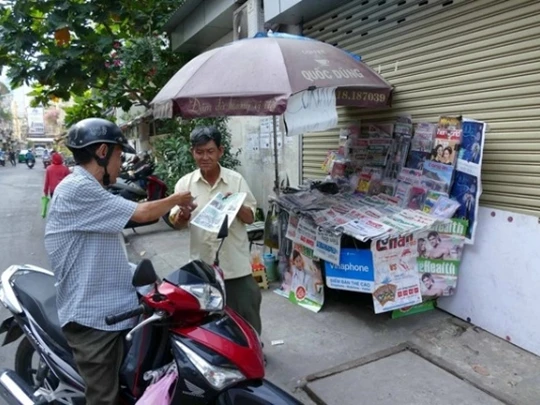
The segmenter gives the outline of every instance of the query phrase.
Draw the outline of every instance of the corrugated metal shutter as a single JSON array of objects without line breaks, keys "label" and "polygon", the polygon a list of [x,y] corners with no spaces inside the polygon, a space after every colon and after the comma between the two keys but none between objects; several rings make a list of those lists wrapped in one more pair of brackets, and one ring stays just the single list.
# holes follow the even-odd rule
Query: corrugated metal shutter
[{"label": "corrugated metal shutter", "polygon": [[[396,87],[393,109],[381,111],[339,108],[340,127],[359,120],[363,122],[391,120],[401,113],[411,114],[414,120],[436,122],[440,114],[457,114],[486,121],[488,125],[482,174],[483,190],[481,204],[536,215],[540,214],[540,1],[461,0],[437,1],[433,0],[361,1],[354,0],[317,19],[304,24],[304,35],[330,43],[359,55]],[[338,129],[326,132],[307,134],[303,137],[303,178],[319,178],[323,176],[320,166],[328,149],[335,148],[338,142]]]}]

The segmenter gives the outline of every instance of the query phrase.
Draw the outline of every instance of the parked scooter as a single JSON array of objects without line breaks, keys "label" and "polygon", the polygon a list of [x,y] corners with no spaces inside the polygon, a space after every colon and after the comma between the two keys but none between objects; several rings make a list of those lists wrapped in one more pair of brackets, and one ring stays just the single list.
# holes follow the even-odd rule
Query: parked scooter
[{"label": "parked scooter", "polygon": [[[115,184],[110,185],[108,189],[111,193],[119,195],[128,200],[138,202],[159,200],[166,197],[168,188],[164,182],[156,176],[153,175],[154,169],[154,164],[149,161],[136,165],[135,167],[131,166],[127,167],[120,175]],[[133,221],[129,221],[125,228],[132,229],[143,226],[151,225],[156,223],[160,220],[150,221],[151,222],[138,223]],[[171,227],[174,227],[169,218],[169,212],[161,218]]]},{"label": "parked scooter", "polygon": [[[106,317],[107,324],[113,324],[142,315],[138,324],[125,337],[130,342],[121,372],[121,403],[134,404],[149,384],[143,376],[161,374],[165,369],[176,368],[178,374],[170,404],[217,405],[238,405],[242,404],[261,405],[302,405],[296,399],[264,379],[264,363],[261,343],[255,330],[242,318],[224,304],[226,300],[223,274],[219,266],[219,251],[228,232],[228,222],[226,217],[218,236],[221,240],[213,267],[197,259],[174,271],[162,281],[158,278],[150,261],[145,258],[134,271],[133,282],[134,287],[152,286],[150,292],[141,298],[141,304],[137,309]],[[14,370],[0,369],[0,396],[10,404],[34,404],[59,403],[76,404],[84,398],[84,383],[77,371],[73,357],[58,322],[53,272],[27,265],[10,267],[1,274],[0,302],[14,315],[3,322],[0,333],[6,333],[4,346],[24,335],[16,354]],[[39,357],[39,365],[35,374],[31,359],[36,352]]]}]

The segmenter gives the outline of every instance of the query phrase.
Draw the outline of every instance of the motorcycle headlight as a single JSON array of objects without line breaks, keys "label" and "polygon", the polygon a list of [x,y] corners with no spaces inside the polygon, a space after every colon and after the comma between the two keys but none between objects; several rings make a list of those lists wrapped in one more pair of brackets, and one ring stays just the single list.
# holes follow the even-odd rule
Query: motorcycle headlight
[{"label": "motorcycle headlight", "polygon": [[177,340],[173,340],[177,346],[189,359],[210,384],[217,390],[221,391],[226,387],[245,379],[245,376],[239,370],[226,368],[213,365],[209,363],[195,352]]},{"label": "motorcycle headlight", "polygon": [[196,284],[194,285],[180,285],[179,287],[185,291],[189,293],[197,299],[199,303],[202,310],[211,312],[220,311],[224,310],[224,298],[222,293],[216,288],[208,284]]}]

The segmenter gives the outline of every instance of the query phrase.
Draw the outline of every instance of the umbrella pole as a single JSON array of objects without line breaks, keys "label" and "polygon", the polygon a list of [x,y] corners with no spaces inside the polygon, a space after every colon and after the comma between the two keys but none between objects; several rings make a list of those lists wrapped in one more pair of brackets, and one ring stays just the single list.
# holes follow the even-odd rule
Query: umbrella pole
[{"label": "umbrella pole", "polygon": [[274,192],[278,195],[280,194],[279,185],[279,180],[278,159],[278,155],[279,151],[278,151],[277,128],[277,116],[273,115],[273,132],[274,154],[274,161],[275,179],[275,183]]}]

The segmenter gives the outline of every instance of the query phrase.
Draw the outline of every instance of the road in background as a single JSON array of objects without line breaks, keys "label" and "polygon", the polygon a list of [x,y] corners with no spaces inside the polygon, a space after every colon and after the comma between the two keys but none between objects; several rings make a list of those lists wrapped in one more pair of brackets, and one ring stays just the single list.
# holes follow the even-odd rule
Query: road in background
[{"label": "road in background", "polygon": [[[31,264],[46,268],[50,267],[45,250],[43,240],[45,221],[40,217],[41,198],[45,171],[39,158],[34,168],[30,169],[24,164],[18,164],[13,168],[8,162],[5,167],[0,167],[0,272],[4,271],[7,267],[13,264]],[[0,368],[13,368],[15,352],[19,341],[0,348]],[[9,316],[9,312],[0,304],[0,317],[2,321]],[[0,342],[4,341],[2,335]]]}]

